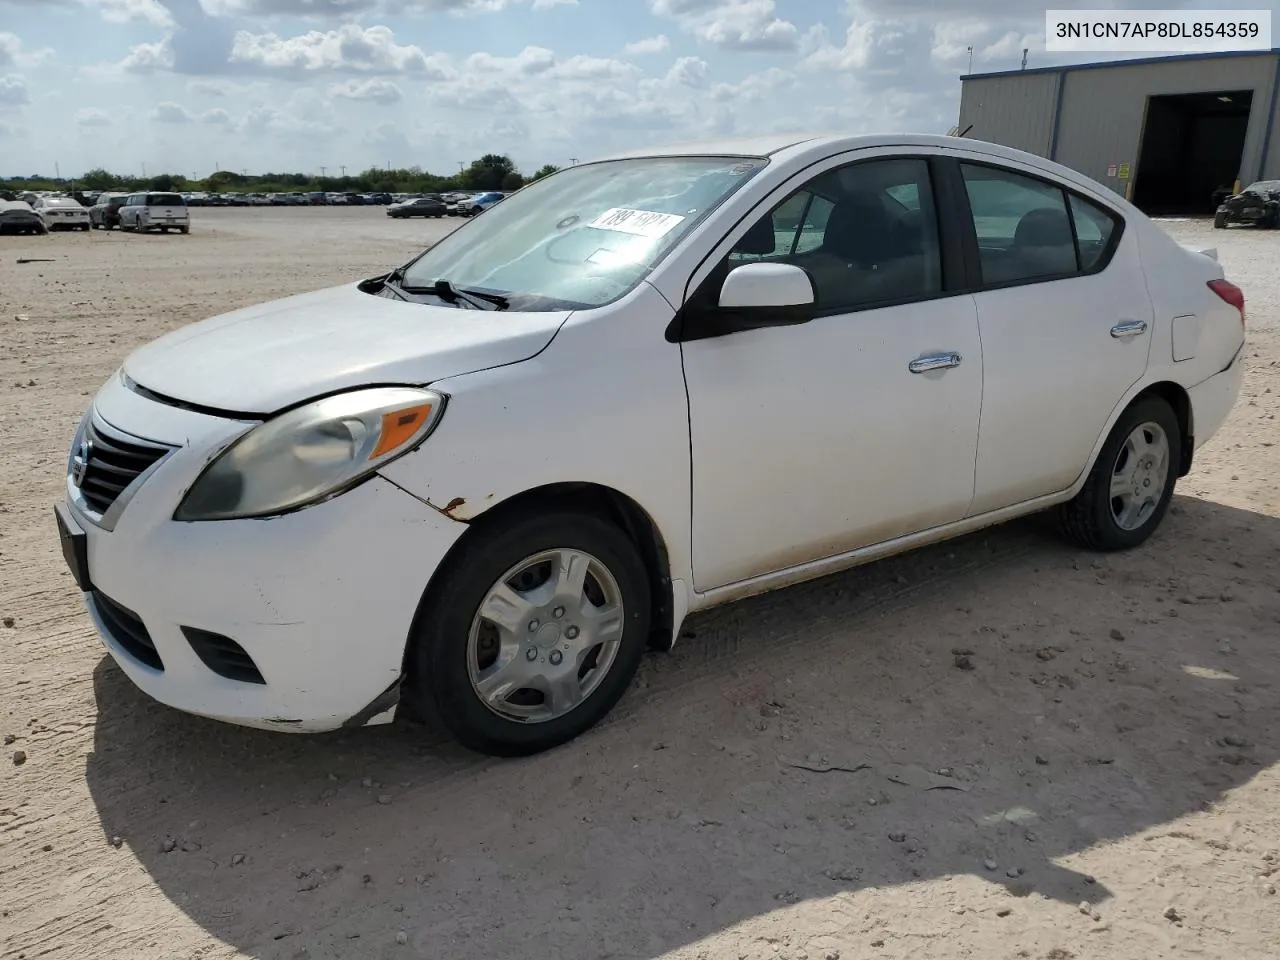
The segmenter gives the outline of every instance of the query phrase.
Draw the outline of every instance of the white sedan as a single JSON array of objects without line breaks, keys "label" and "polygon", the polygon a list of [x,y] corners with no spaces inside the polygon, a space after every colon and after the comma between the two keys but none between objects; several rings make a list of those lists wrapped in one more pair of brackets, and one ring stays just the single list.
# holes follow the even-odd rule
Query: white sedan
[{"label": "white sedan", "polygon": [[91,228],[89,210],[72,197],[45,196],[37,198],[32,207],[40,215],[48,230],[63,229],[77,229],[87,231]]},{"label": "white sedan", "polygon": [[1141,545],[1163,521],[1176,483],[1233,407],[1242,383],[1245,301],[1211,253],[1186,250],[1110,189],[1044,159],[979,141],[931,136],[772,138],[638,152],[568,168],[524,188],[387,275],[236,311],[171,333],[133,353],[97,394],[74,439],[58,519],[64,552],[109,652],[140,689],[174,707],[223,720],[289,732],[386,723],[409,703],[474,749],[499,754],[533,753],[571,739],[599,720],[623,696],[646,646],[670,647],[689,613],[1039,511],[1055,509],[1071,542],[1109,552]]}]

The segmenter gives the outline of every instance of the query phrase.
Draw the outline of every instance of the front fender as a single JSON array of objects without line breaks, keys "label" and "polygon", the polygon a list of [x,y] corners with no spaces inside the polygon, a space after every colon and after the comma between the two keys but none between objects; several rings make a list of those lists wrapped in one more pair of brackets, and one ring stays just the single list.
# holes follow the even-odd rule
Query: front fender
[{"label": "front fender", "polygon": [[689,580],[690,549],[691,471],[688,411],[679,346],[665,342],[662,332],[675,311],[653,288],[643,283],[616,304],[573,314],[542,352],[522,362],[433,382],[431,386],[450,398],[438,427],[422,447],[382,468],[382,475],[456,521],[470,522],[502,502],[536,488],[567,483],[589,483],[616,490],[633,500],[651,517],[668,548],[672,579]]}]

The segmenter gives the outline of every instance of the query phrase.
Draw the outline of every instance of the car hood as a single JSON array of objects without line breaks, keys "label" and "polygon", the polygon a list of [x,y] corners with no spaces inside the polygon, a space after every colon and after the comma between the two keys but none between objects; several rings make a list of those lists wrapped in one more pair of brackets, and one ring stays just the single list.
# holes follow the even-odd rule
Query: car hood
[{"label": "car hood", "polygon": [[403,301],[367,294],[353,284],[295,296],[231,312],[176,330],[137,350],[126,359],[123,373],[140,386],[166,398],[227,412],[266,415],[302,401],[341,390],[376,384],[419,384],[529,359],[547,346],[570,313],[473,310]]}]

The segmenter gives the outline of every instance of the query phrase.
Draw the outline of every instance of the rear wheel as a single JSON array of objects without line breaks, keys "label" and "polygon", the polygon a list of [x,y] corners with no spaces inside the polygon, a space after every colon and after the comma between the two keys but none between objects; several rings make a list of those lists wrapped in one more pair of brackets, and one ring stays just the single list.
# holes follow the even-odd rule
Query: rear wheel
[{"label": "rear wheel", "polygon": [[1223,213],[1217,213],[1214,218],[1213,225],[1215,229],[1225,229],[1227,226],[1227,216]]},{"label": "rear wheel", "polygon": [[503,756],[527,755],[557,746],[581,734],[605,716],[627,690],[645,648],[650,616],[649,580],[634,544],[619,528],[591,515],[561,513],[529,516],[489,530],[454,554],[427,596],[410,638],[413,691],[428,717],[447,729],[460,743],[476,751]]},{"label": "rear wheel", "polygon": [[178,228],[181,234],[188,235],[190,231],[189,225],[185,225]]},{"label": "rear wheel", "polygon": [[1182,433],[1176,415],[1167,401],[1153,395],[1131,405],[1117,421],[1079,494],[1059,510],[1063,534],[1083,547],[1104,552],[1133,548],[1147,540],[1163,520],[1174,491],[1181,457]]}]

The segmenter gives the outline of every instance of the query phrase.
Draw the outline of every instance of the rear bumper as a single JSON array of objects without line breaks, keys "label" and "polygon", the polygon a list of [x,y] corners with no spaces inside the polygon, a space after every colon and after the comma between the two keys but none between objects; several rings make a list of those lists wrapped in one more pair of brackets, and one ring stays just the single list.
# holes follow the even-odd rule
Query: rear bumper
[{"label": "rear bumper", "polygon": [[1245,371],[1244,348],[1243,343],[1229,366],[1220,372],[1188,390],[1192,411],[1192,424],[1195,446],[1197,450],[1217,432],[1229,415],[1237,400],[1241,390]]}]

